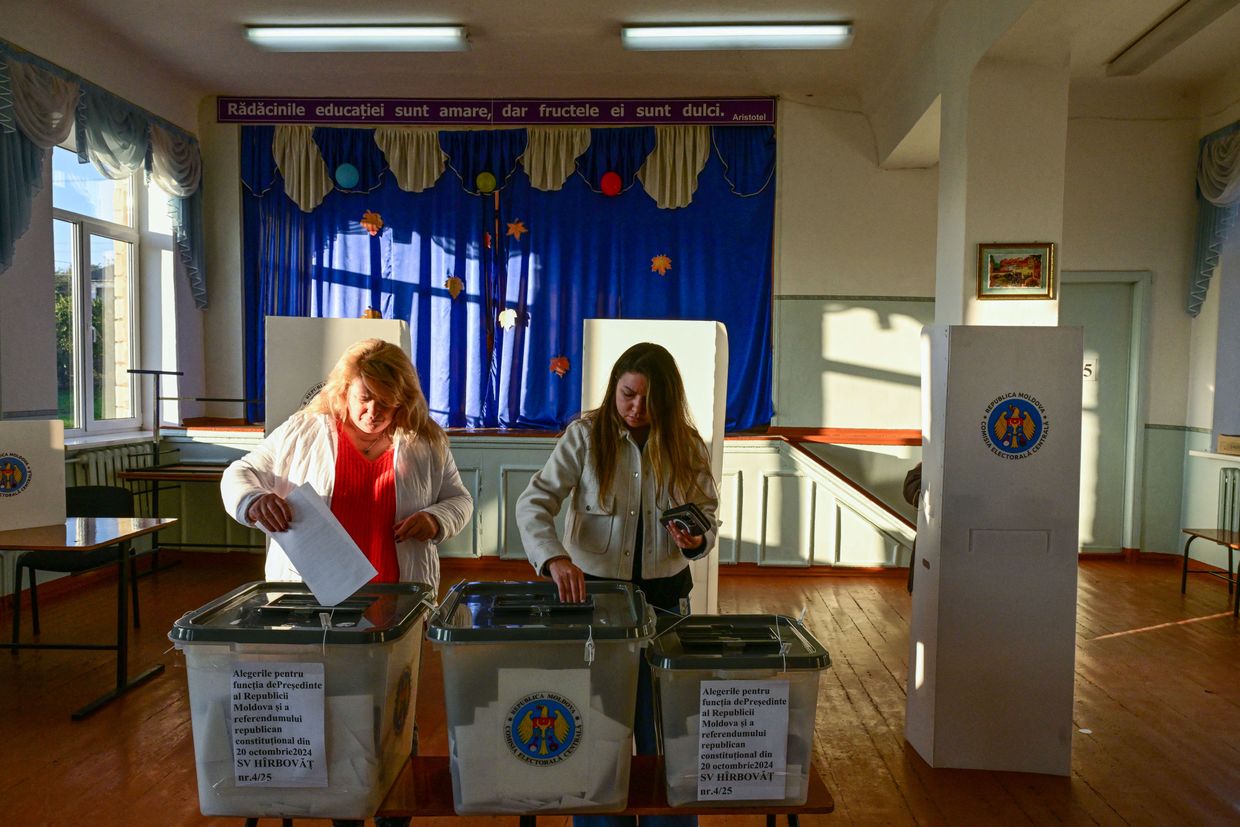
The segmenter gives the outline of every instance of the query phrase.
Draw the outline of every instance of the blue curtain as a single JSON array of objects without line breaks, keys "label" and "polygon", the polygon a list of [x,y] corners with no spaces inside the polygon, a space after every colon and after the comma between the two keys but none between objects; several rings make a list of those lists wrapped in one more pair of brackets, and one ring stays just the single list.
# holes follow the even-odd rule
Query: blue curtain
[{"label": "blue curtain", "polygon": [[[1195,253],[1193,269],[1190,276],[1186,310],[1194,318],[1199,314],[1205,299],[1213,273],[1218,264],[1221,249],[1240,217],[1240,203],[1223,206],[1213,204],[1205,198],[1198,186],[1197,191],[1198,213],[1195,236]],[[1234,133],[1240,129],[1240,120],[1203,137],[1199,143],[1199,156],[1209,143]]]},{"label": "blue curtain", "polygon": [[[771,334],[774,140],[770,127],[730,128],[709,157],[690,206],[662,211],[634,178],[655,142],[651,128],[599,129],[560,191],[534,190],[518,160],[525,147],[525,130],[446,131],[439,134],[449,167],[434,186],[419,194],[401,191],[391,175],[371,174],[372,160],[349,160],[346,146],[373,145],[371,130],[319,129],[314,138],[330,168],[350,162],[362,173],[352,193],[335,188],[312,213],[302,213],[284,193],[283,182],[270,159],[271,127],[244,127],[242,150],[247,397],[263,398],[263,319],[267,314],[358,318],[369,306],[410,324],[415,362],[434,415],[444,426],[561,429],[580,409],[581,322],[587,318],[715,319],[727,325],[730,349],[726,428],[737,431],[770,422]],[[597,183],[605,171],[618,171],[626,188],[615,198],[600,195]],[[478,195],[477,175],[490,171],[501,189]],[[367,211],[379,214],[384,228],[373,237],[360,222]],[[656,256],[666,256],[671,266],[662,275],[651,268]],[[552,359],[566,357],[569,369],[562,377],[552,370]],[[459,279],[464,289],[453,299],[450,279]],[[261,405],[253,405],[249,417],[262,419]]]}]

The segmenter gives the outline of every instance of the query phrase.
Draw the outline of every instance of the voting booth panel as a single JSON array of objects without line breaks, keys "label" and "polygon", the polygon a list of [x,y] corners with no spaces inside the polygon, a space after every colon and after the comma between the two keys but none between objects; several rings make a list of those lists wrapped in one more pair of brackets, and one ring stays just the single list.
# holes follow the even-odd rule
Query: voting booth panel
[{"label": "voting booth panel", "polygon": [[313,398],[346,348],[363,338],[378,338],[396,344],[411,355],[411,341],[409,327],[405,321],[384,319],[347,319],[268,316],[266,320],[266,401],[265,430],[268,434]]},{"label": "voting booth panel", "polygon": [[906,738],[931,766],[1069,774],[1072,730],[1080,456],[1082,330],[1077,327],[932,327],[923,331],[923,469],[911,627]]},{"label": "voting booth panel", "polygon": [[[664,346],[674,358],[683,381],[690,414],[709,452],[712,471],[717,484],[722,476],[728,365],[728,342],[726,328],[722,323],[710,321],[589,319],[584,321],[583,350],[582,410],[590,410],[602,404],[611,368],[619,356],[632,345],[648,341]],[[692,612],[717,612],[718,554],[713,552],[691,563],[694,586],[691,598]]]},{"label": "voting booth panel", "polygon": [[0,420],[0,531],[64,523],[66,517],[64,439],[64,425],[60,420]]}]

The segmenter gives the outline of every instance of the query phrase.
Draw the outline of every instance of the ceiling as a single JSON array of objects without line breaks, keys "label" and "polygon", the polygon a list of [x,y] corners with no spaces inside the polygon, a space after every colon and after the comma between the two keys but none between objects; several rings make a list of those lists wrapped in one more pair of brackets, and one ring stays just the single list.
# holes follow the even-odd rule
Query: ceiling
[{"label": "ceiling", "polygon": [[[932,26],[947,0],[767,0],[689,0],[672,4],[650,0],[539,0],[523,3],[506,0],[378,0],[349,4],[334,0],[195,0],[173,3],[163,0],[44,0],[70,12],[93,30],[125,43],[154,70],[175,75],[203,94],[443,97],[498,97],[778,95],[798,100],[850,96],[866,101]],[[1038,0],[1002,48],[1035,56],[1048,43],[1070,43],[1073,76],[1104,78],[1105,63],[1184,0]],[[621,23],[852,20],[855,25],[855,44],[843,51],[761,52],[626,52],[619,44]],[[470,31],[470,48],[462,53],[286,54],[261,51],[243,37],[246,23],[461,23]],[[1240,3],[1142,73],[1140,78],[1192,87],[1207,83],[1240,63],[1240,8]]]}]

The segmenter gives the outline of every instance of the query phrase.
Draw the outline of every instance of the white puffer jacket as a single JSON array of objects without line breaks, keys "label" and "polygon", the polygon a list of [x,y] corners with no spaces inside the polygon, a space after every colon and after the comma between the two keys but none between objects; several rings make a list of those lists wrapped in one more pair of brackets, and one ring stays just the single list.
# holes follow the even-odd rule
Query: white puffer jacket
[{"label": "white puffer jacket", "polygon": [[[225,508],[236,521],[248,526],[254,525],[245,517],[252,502],[266,492],[285,497],[296,487],[308,481],[330,506],[337,451],[337,426],[330,414],[295,413],[265,439],[256,449],[230,465],[221,479],[221,492]],[[396,438],[394,445],[394,473],[396,484],[396,522],[422,510],[437,517],[441,533],[430,541],[405,540],[396,546],[401,581],[424,582],[437,591],[440,571],[437,545],[461,531],[468,523],[473,511],[473,499],[463,485],[450,450],[440,451],[423,439]],[[301,580],[300,576],[277,541],[270,541],[264,574],[269,581]]]}]

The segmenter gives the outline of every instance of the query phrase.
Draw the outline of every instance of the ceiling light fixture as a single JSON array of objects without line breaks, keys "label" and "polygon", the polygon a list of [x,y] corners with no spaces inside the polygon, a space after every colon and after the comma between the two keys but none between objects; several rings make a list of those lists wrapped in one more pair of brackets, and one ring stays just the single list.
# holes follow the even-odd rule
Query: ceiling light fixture
[{"label": "ceiling light fixture", "polygon": [[1140,73],[1205,28],[1220,16],[1237,5],[1237,0],[1186,0],[1182,3],[1113,58],[1106,65],[1106,76],[1132,76]]},{"label": "ceiling light fixture", "polygon": [[845,48],[851,44],[853,37],[853,25],[844,23],[787,24],[732,24],[710,25],[688,24],[642,26],[626,26],[622,28],[622,43],[625,48],[641,50],[665,50],[826,49]]},{"label": "ceiling light fixture", "polygon": [[448,25],[396,25],[372,26],[360,25],[338,26],[246,26],[246,37],[261,48],[280,51],[319,52],[455,51],[464,50],[467,45],[467,31],[464,26]]}]

